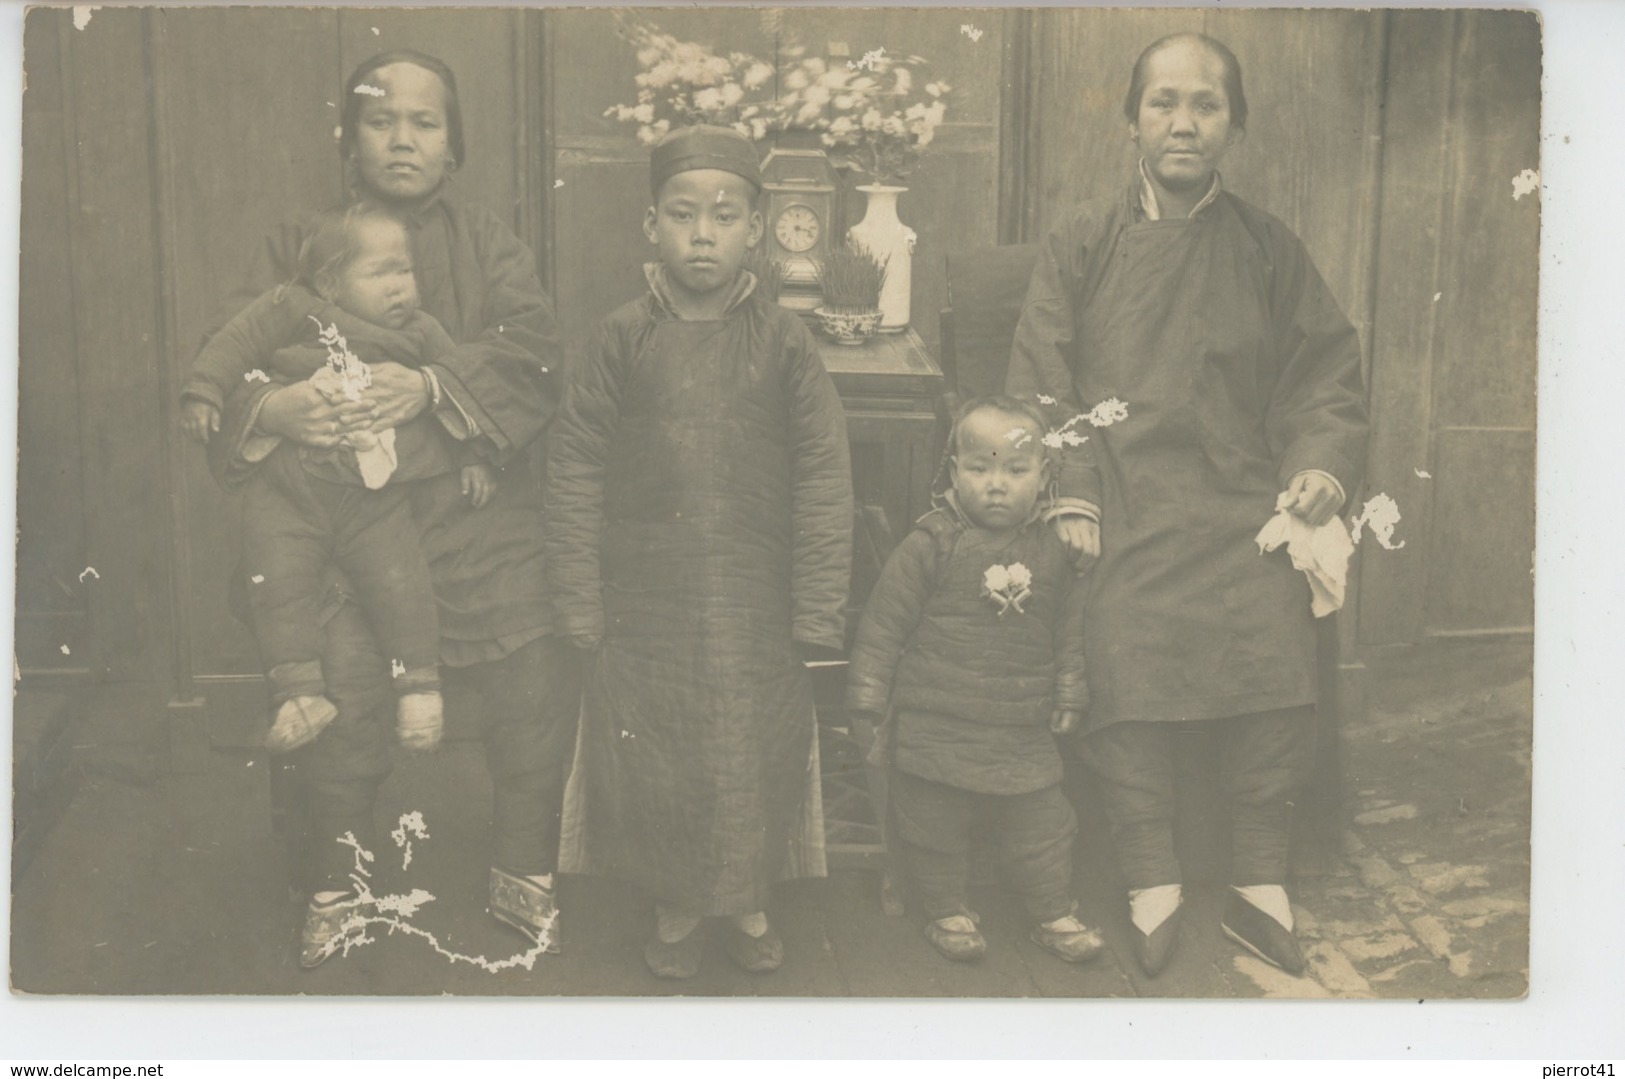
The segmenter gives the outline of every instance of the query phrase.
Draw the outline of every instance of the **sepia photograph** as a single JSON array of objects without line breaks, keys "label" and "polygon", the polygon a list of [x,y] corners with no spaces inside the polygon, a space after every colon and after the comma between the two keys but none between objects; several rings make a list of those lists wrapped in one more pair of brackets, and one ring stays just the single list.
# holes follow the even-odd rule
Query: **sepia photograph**
[{"label": "sepia photograph", "polygon": [[23,29],[10,992],[28,997],[1099,998],[1519,1001],[1555,972],[1530,969],[1537,363],[1542,201],[1543,18],[1528,9],[349,7],[31,7]]}]

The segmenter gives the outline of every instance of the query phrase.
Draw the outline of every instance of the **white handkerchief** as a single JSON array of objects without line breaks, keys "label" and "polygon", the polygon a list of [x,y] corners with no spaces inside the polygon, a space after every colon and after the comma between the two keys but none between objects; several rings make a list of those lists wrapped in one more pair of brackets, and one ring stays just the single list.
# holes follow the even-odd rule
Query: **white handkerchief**
[{"label": "white handkerchief", "polygon": [[1312,611],[1315,617],[1323,617],[1340,609],[1344,602],[1349,561],[1353,552],[1353,544],[1347,529],[1339,516],[1316,528],[1281,507],[1291,499],[1284,491],[1277,500],[1277,513],[1268,521],[1255,538],[1261,554],[1275,550],[1285,544],[1294,567],[1304,572],[1308,578],[1312,594]]}]

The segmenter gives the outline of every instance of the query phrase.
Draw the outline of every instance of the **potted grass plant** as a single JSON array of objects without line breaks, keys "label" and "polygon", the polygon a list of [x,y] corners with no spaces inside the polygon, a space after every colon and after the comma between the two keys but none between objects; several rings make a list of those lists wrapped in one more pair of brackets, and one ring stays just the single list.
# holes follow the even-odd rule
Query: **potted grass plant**
[{"label": "potted grass plant", "polygon": [[887,278],[887,262],[862,245],[850,244],[834,247],[818,266],[818,275],[824,303],[814,312],[824,333],[840,345],[858,345],[874,333],[881,322],[880,298]]}]

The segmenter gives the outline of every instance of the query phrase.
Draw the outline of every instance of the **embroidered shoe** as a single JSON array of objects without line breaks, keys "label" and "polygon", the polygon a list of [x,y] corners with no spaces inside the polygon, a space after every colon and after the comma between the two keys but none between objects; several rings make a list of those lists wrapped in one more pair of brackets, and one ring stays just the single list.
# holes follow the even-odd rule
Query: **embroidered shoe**
[{"label": "embroidered shoe", "polygon": [[535,882],[493,867],[490,876],[489,906],[491,914],[500,921],[516,929],[549,954],[559,954],[559,914],[553,890],[545,888]]},{"label": "embroidered shoe", "polygon": [[1061,918],[1035,926],[1031,934],[1031,939],[1042,948],[1061,959],[1071,963],[1085,962],[1098,954],[1104,949],[1104,941],[1099,931],[1086,925],[1072,913]]},{"label": "embroidered shoe", "polygon": [[1260,958],[1293,975],[1302,974],[1306,968],[1306,959],[1293,933],[1270,915],[1232,892],[1227,897],[1221,921],[1221,928],[1225,935]]},{"label": "embroidered shoe", "polygon": [[969,912],[957,914],[927,922],[924,932],[931,944],[944,956],[955,961],[969,961],[977,959],[985,954],[987,945],[985,939],[976,928],[976,916]]},{"label": "embroidered shoe", "polygon": [[362,927],[361,920],[366,916],[365,905],[353,894],[347,893],[328,903],[319,904],[312,900],[308,906],[301,934],[300,966],[305,970],[315,969],[343,947],[346,938],[360,936]]}]

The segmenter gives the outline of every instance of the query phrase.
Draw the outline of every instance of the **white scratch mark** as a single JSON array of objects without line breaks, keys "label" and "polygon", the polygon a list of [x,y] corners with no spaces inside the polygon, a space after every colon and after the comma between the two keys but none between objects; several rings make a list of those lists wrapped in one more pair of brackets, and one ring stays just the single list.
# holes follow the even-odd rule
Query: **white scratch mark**
[{"label": "white scratch mark", "polygon": [[[409,921],[425,905],[436,898],[424,889],[416,888],[405,894],[373,895],[368,879],[372,875],[365,865],[374,861],[374,855],[362,847],[350,831],[334,841],[353,849],[355,865],[349,877],[356,896],[343,904],[350,910],[334,936],[324,947],[323,958],[340,952],[347,956],[352,949],[376,942],[377,938],[368,932],[369,927],[384,926],[390,934],[400,933],[425,940],[438,953],[452,963],[463,962],[492,973],[516,967],[534,969],[534,962],[552,945],[552,933],[546,928],[528,950],[500,960],[456,952],[444,947],[433,933],[414,925]],[[409,814],[402,817],[402,830],[416,814]],[[369,906],[379,913],[366,913]]]},{"label": "white scratch mark", "polygon": [[865,52],[859,60],[846,62],[850,70],[872,70],[885,56],[885,47],[877,47],[876,49]]},{"label": "white scratch mark", "polygon": [[251,760],[247,762],[246,767],[250,768],[254,767],[255,761]]},{"label": "white scratch mark", "polygon": [[255,584],[263,583],[265,579],[264,575],[256,574],[250,578],[251,582]]},{"label": "white scratch mark", "polygon": [[245,372],[244,376],[245,382],[259,382],[268,384],[270,381],[269,376],[261,369],[256,368]]},{"label": "white scratch mark", "polygon": [[383,97],[387,96],[387,91],[382,88],[368,84],[363,83],[356,86],[354,93],[375,97]]},{"label": "white scratch mark", "polygon": [[341,141],[343,133],[342,126],[335,126],[333,130],[333,137],[335,141]]},{"label": "white scratch mark", "polygon": [[374,36],[380,36],[380,30],[375,26],[369,28]]},{"label": "white scratch mark", "polygon": [[1433,302],[1435,303],[1439,302],[1442,297],[1442,292],[1436,292],[1433,298]]},{"label": "white scratch mark", "polygon": [[974,42],[979,42],[985,32],[969,23],[961,25],[959,29],[961,34],[969,38]]},{"label": "white scratch mark", "polygon": [[1129,414],[1125,403],[1114,397],[1100,402],[1088,413],[1086,418],[1091,425],[1098,428],[1108,426],[1126,419]]},{"label": "white scratch mark", "polygon": [[331,108],[336,106],[333,101],[326,101],[326,105]]},{"label": "white scratch mark", "polygon": [[1015,448],[1020,448],[1032,440],[1032,434],[1022,427],[1016,427],[1008,431],[1005,436],[1007,440],[1011,442]]},{"label": "white scratch mark", "polygon": [[411,811],[400,816],[397,827],[389,833],[397,847],[403,850],[402,870],[408,868],[412,860],[413,852],[411,837],[426,840],[430,837],[426,824],[420,811]]},{"label": "white scratch mark", "polygon": [[1090,419],[1090,414],[1077,414],[1060,427],[1047,433],[1040,440],[1046,446],[1053,449],[1082,446],[1089,438],[1078,433],[1072,428]]},{"label": "white scratch mark", "polygon": [[404,664],[397,659],[391,658],[391,670],[392,678],[398,678],[402,676],[406,673],[406,668]]},{"label": "white scratch mark", "polygon": [[1057,398],[1040,393],[1035,395],[1039,403],[1052,406],[1057,404]]},{"label": "white scratch mark", "polygon": [[91,5],[77,5],[72,7],[72,19],[75,29],[80,31],[84,30],[91,20],[94,11],[99,10],[99,6]]},{"label": "white scratch mark", "polygon": [[1538,172],[1532,169],[1525,169],[1512,179],[1513,197],[1516,202],[1524,196],[1533,194],[1538,191],[1540,178]]},{"label": "white scratch mark", "polygon": [[633,739],[635,736],[629,731],[623,729],[620,733],[621,739]]},{"label": "white scratch mark", "polygon": [[1385,493],[1379,493],[1365,503],[1360,513],[1351,523],[1353,541],[1358,545],[1364,527],[1369,526],[1378,543],[1387,550],[1396,550],[1405,546],[1405,540],[1396,544],[1392,540],[1394,528],[1401,518],[1399,508],[1393,499]]},{"label": "white scratch mark", "polygon": [[1418,478],[1425,479],[1431,479],[1433,475],[1429,472],[1418,468],[1413,468],[1413,471]]},{"label": "white scratch mark", "polygon": [[99,579],[100,575],[94,567],[87,566],[79,575],[78,580],[82,583],[86,580],[87,576],[95,579]]},{"label": "white scratch mark", "polygon": [[93,945],[94,948],[106,947],[109,942],[104,941],[102,942],[98,942]]},{"label": "white scratch mark", "polygon": [[565,181],[561,178],[557,178],[552,185],[555,190],[561,188],[565,185]]},{"label": "white scratch mark", "polygon": [[60,650],[63,655],[70,655],[71,653],[69,646],[65,644],[60,645]]}]

